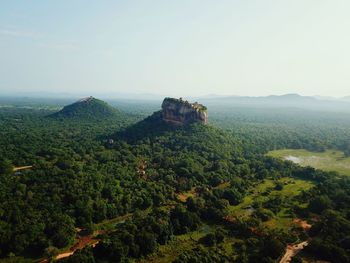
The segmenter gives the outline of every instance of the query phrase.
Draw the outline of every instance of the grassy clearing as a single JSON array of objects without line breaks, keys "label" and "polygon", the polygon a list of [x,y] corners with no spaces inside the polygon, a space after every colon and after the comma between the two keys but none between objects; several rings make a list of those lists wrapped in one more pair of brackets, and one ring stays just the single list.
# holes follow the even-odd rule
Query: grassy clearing
[{"label": "grassy clearing", "polygon": [[[281,178],[283,179],[278,180],[284,184],[283,190],[279,191],[275,191],[277,190],[272,191],[270,195],[274,195],[279,194],[283,197],[286,198],[292,198],[299,195],[302,191],[307,191],[314,185],[311,182],[303,180],[287,178]],[[276,214],[275,218],[272,219],[266,222],[265,221],[265,225],[272,228],[276,228],[287,229],[292,225],[292,221],[293,219],[286,208],[282,208],[280,212]],[[297,205],[305,205],[303,204],[297,203],[299,204]]]},{"label": "grassy clearing", "polygon": [[264,192],[269,188],[273,188],[274,184],[273,180],[264,180],[264,182],[257,185],[255,187],[253,192],[245,197],[241,203],[235,206],[230,206],[229,209],[229,214],[233,216],[244,217],[251,215],[251,211],[247,208],[253,204],[254,199],[261,195]]},{"label": "grassy clearing", "polygon": [[280,179],[279,182],[283,183],[284,186],[282,190],[280,191],[275,190],[273,193],[280,193],[282,196],[291,197],[299,195],[302,191],[308,191],[314,184],[310,181],[285,177]]},{"label": "grassy clearing", "polygon": [[345,157],[343,153],[339,151],[335,150],[328,150],[324,152],[313,152],[301,149],[296,150],[294,149],[284,149],[282,150],[269,151],[268,155],[274,157],[295,162],[302,166],[310,166],[319,169],[327,171],[335,171],[343,175],[350,175],[350,157]]},{"label": "grassy clearing", "polygon": [[269,228],[280,229],[287,230],[291,227],[293,223],[293,219],[287,211],[286,209],[282,209],[275,217],[268,221],[264,222],[264,225]]},{"label": "grassy clearing", "polygon": [[[255,187],[251,194],[247,195],[239,205],[235,206],[230,206],[229,213],[231,216],[235,216],[243,218],[247,218],[251,215],[254,210],[251,207],[255,201],[259,201],[263,202],[268,200],[272,198],[277,195],[287,199],[291,199],[296,196],[297,196],[303,191],[307,191],[313,186],[313,182],[293,178],[285,177],[275,181],[271,179],[267,179],[263,182],[255,186]],[[293,218],[289,213],[287,208],[282,208],[275,216],[274,218],[264,223],[267,227],[276,228],[288,229],[292,223]],[[274,190],[277,181],[283,184],[283,190]]]},{"label": "grassy clearing", "polygon": [[225,189],[229,187],[230,187],[230,182],[225,182],[223,183],[222,183],[215,187],[213,188],[220,189]]}]

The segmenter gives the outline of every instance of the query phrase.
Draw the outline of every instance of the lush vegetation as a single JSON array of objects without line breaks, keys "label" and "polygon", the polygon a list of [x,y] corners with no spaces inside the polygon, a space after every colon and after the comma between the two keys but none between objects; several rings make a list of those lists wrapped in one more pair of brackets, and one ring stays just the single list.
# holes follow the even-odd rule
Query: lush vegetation
[{"label": "lush vegetation", "polygon": [[[205,126],[197,124],[183,127],[173,127],[161,122],[158,112],[146,119],[120,111],[106,118],[87,118],[77,115],[73,118],[48,118],[53,112],[47,109],[24,109],[16,107],[0,109],[0,239],[0,257],[6,262],[18,262],[43,258],[54,258],[58,253],[69,251],[81,236],[95,240],[98,244],[75,251],[72,256],[62,259],[63,262],[126,262],[130,260],[145,262],[252,262],[274,262],[281,257],[287,244],[310,239],[310,245],[304,250],[309,256],[337,262],[350,262],[349,238],[350,234],[350,178],[338,174],[301,166],[265,155],[268,150],[285,147],[325,150],[329,147],[346,150],[340,142],[350,137],[347,125],[337,126],[341,121],[338,116],[321,121],[312,114],[307,126],[303,128],[305,115],[299,120],[280,121],[278,116],[263,116],[247,111],[246,115],[222,113],[213,113],[212,125]],[[303,220],[313,226],[309,231],[294,223],[295,219]],[[15,167],[32,166],[23,170],[14,171]]]},{"label": "lush vegetation", "polygon": [[115,116],[117,114],[117,110],[112,107],[105,102],[92,97],[88,97],[80,100],[72,104],[66,106],[60,111],[50,115],[51,118],[60,119],[74,118],[81,119],[104,119]]},{"label": "lush vegetation", "polygon": [[224,108],[217,106],[210,113],[210,121],[214,124],[223,128],[229,130],[243,140],[244,144],[248,151],[263,153],[273,150],[280,149],[305,149],[311,151],[321,152],[330,149],[336,149],[342,151],[346,156],[350,155],[350,114],[308,111],[293,108],[289,109],[283,108],[279,109],[261,108]]}]

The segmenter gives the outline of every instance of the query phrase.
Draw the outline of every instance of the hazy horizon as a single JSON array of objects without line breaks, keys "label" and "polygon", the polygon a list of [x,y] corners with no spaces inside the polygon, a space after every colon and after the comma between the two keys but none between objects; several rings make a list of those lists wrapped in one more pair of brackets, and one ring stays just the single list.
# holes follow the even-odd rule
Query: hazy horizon
[{"label": "hazy horizon", "polygon": [[0,95],[38,93],[88,95],[109,94],[155,94],[160,96],[191,97],[212,94],[234,96],[263,96],[295,93],[306,96],[325,96],[340,97],[349,96],[350,78],[348,72],[350,65],[350,37],[347,33],[350,23],[348,13],[350,2],[340,0],[335,2],[314,0],[310,1],[200,1],[152,1],[152,5],[145,1],[101,1],[90,3],[81,0],[52,2],[14,1],[2,3],[0,14]]},{"label": "hazy horizon", "polygon": [[60,93],[58,92],[42,92],[0,93],[0,97],[12,99],[56,99],[79,100],[91,96],[98,99],[107,100],[111,100],[130,101],[134,100],[141,101],[160,101],[167,97],[181,98],[192,101],[196,100],[205,101],[213,99],[224,99],[228,98],[237,99],[257,99],[274,98],[272,97],[281,98],[289,96],[290,102],[294,101],[299,98],[301,99],[308,98],[321,101],[338,102],[350,102],[350,96],[343,96],[339,97],[331,96],[321,96],[316,94],[311,96],[306,96],[297,93],[275,94],[269,94],[260,96],[248,95],[222,94],[209,94],[194,96],[191,95],[179,96],[167,94],[153,93],[133,93],[121,92],[101,93],[94,91],[96,92],[88,92],[74,93],[64,92]]}]

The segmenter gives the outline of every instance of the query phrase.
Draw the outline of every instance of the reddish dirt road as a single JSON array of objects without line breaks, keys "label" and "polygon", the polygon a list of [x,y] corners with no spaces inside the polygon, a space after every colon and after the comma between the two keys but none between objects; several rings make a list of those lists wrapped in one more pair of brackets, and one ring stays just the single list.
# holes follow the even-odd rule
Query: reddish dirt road
[{"label": "reddish dirt road", "polygon": [[56,255],[55,259],[57,260],[65,258],[70,256],[74,254],[77,250],[82,249],[87,246],[91,246],[93,247],[97,245],[100,241],[99,239],[95,239],[95,238],[98,234],[102,234],[102,231],[96,231],[91,235],[78,235],[78,241],[71,247],[70,247],[69,251],[66,251]]},{"label": "reddish dirt road", "polygon": [[292,245],[288,245],[285,253],[281,260],[280,259],[279,263],[289,263],[293,257],[297,254],[309,244],[308,241],[304,241],[298,244]]}]

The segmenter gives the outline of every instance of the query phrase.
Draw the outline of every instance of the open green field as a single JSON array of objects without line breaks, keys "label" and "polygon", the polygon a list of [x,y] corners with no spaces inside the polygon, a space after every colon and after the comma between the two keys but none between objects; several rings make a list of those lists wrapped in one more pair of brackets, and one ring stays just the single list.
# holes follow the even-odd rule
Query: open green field
[{"label": "open green field", "polygon": [[284,149],[280,150],[270,151],[267,155],[278,158],[291,161],[298,164],[302,166],[310,166],[319,169],[327,171],[335,171],[343,175],[350,175],[350,157],[345,157],[343,153],[339,151],[335,150],[328,150],[324,152],[313,152],[302,149]]},{"label": "open green field", "polygon": [[[254,202],[265,202],[279,195],[283,200],[290,200],[287,202],[291,204],[294,203],[300,205],[304,204],[293,202],[293,198],[299,195],[303,191],[308,191],[314,185],[312,182],[304,180],[287,177],[285,177],[275,181],[271,179],[266,179],[261,183],[256,185],[253,192],[245,197],[241,203],[236,206],[230,206],[229,211],[229,215],[244,218],[248,218],[254,210],[252,208]],[[282,207],[281,211],[278,212],[273,218],[269,220],[264,223],[267,227],[274,228],[288,229],[292,223],[293,217],[288,211],[288,207]],[[277,191],[275,188],[277,181],[283,185],[283,189]]]},{"label": "open green field", "polygon": [[294,178],[284,177],[277,181],[283,184],[283,189],[278,191],[279,190],[274,190],[275,185],[275,181],[271,179],[266,179],[261,183],[255,186],[254,191],[250,194],[245,197],[241,203],[235,206],[230,206],[230,214],[237,216],[245,216],[249,215],[249,209],[245,209],[251,206],[254,201],[267,199],[272,196],[277,195],[281,195],[279,196],[291,198],[298,195],[303,191],[307,191],[313,186],[312,182]]}]

